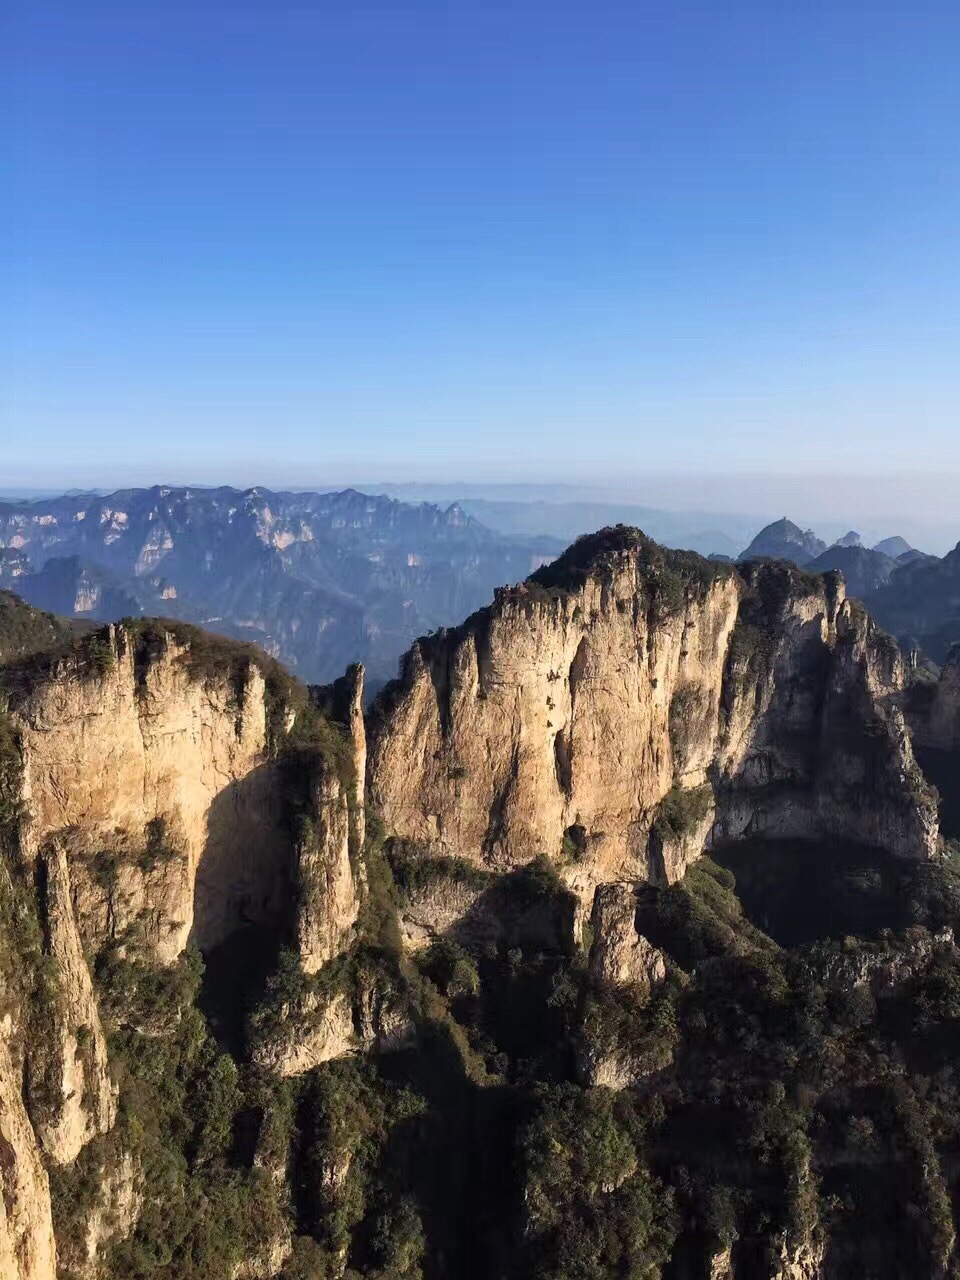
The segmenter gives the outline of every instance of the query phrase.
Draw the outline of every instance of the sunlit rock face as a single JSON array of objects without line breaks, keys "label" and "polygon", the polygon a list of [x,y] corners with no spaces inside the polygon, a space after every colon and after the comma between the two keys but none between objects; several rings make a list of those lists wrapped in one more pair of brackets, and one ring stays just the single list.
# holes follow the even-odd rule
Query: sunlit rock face
[{"label": "sunlit rock face", "polygon": [[[344,721],[341,729],[321,718],[313,737],[294,734],[300,716],[318,725],[308,694],[263,655],[183,626],[151,623],[110,627],[79,640],[55,620],[10,600],[0,675],[0,905],[5,936],[0,939],[0,1275],[11,1280],[54,1280],[57,1274],[49,1170],[74,1166],[86,1147],[114,1129],[119,1106],[94,958],[134,956],[157,975],[172,968],[189,943],[208,953],[248,924],[268,928],[289,942],[304,973],[311,975],[350,944],[361,900],[365,746],[362,706],[363,668],[353,667],[337,689],[332,710]],[[95,1280],[111,1241],[132,1231],[141,1208],[142,1172],[119,1144],[91,1205],[85,1231],[61,1266],[84,1280]],[[374,1000],[357,1037],[350,1008],[341,1039],[307,1047],[284,1070],[353,1050],[366,1034],[387,1041],[389,1018]],[[138,1026],[138,1031],[162,1038],[170,1026]]]},{"label": "sunlit rock face", "polygon": [[839,577],[807,575],[784,564],[749,564],[734,570],[687,554],[664,552],[634,530],[616,529],[585,539],[523,586],[499,591],[495,603],[458,628],[418,642],[373,710],[368,773],[369,795],[391,831],[445,853],[507,869],[546,853],[586,905],[604,880],[677,879],[709,839],[734,839],[748,832],[799,835],[843,833],[912,859],[932,856],[937,840],[935,804],[916,765],[896,699],[907,675],[898,651],[858,606],[846,601]]},{"label": "sunlit rock face", "polygon": [[224,669],[200,680],[192,668],[191,647],[164,633],[155,652],[144,655],[133,636],[119,628],[109,632],[99,669],[68,664],[9,701],[9,716],[22,744],[24,794],[30,817],[22,835],[26,849],[41,852],[52,840],[66,849],[81,928],[88,939],[119,931],[135,920],[143,923],[161,959],[172,960],[192,936],[202,948],[217,944],[245,914],[255,918],[269,912],[278,884],[277,870],[290,861],[276,770],[267,753],[268,728],[263,675],[254,662],[245,667],[238,682]]}]

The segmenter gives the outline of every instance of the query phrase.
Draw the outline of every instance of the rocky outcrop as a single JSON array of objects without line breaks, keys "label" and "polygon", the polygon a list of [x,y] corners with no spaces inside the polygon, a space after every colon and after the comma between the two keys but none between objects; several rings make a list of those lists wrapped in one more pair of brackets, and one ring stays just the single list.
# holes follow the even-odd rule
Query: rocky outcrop
[{"label": "rocky outcrop", "polygon": [[[129,1152],[122,1154],[114,1168],[101,1170],[96,1200],[88,1214],[83,1240],[82,1258],[69,1260],[72,1264],[71,1272],[87,1280],[97,1280],[101,1273],[100,1260],[112,1240],[126,1238],[133,1230],[143,1206],[142,1173],[133,1157]],[[61,1267],[66,1259],[59,1256]]]},{"label": "rocky outcrop", "polygon": [[39,877],[47,962],[52,970],[55,1008],[50,1023],[55,1043],[48,1047],[47,1088],[54,1091],[53,1104],[35,1119],[42,1148],[56,1165],[70,1163],[91,1138],[112,1128],[116,1110],[115,1089],[110,1076],[107,1049],[93,986],[72,909],[69,871],[63,847],[54,847],[40,860]]},{"label": "rocky outcrop", "polygon": [[345,742],[327,757],[316,751],[308,767],[306,811],[300,819],[297,843],[297,939],[302,969],[313,974],[347,946],[359,911],[362,874],[359,855],[365,838],[365,794],[366,740],[362,706],[364,673],[362,666],[354,666],[332,687],[314,693],[323,710],[346,728]]},{"label": "rocky outcrop", "polygon": [[303,820],[297,846],[297,943],[302,966],[306,973],[314,973],[346,947],[359,910],[360,900],[350,854],[353,804],[346,785],[329,764],[318,759],[311,788],[309,815]]},{"label": "rocky outcrop", "polygon": [[[656,547],[635,530],[617,529],[589,538],[458,628],[418,641],[371,714],[368,756],[360,667],[329,688],[297,692],[263,657],[174,626],[133,624],[94,634],[37,666],[26,649],[0,672],[0,832],[18,948],[29,955],[18,990],[0,993],[0,1274],[20,1280],[55,1280],[48,1168],[64,1247],[60,1269],[94,1280],[108,1244],[148,1221],[150,1163],[125,1128],[88,1147],[85,1160],[110,1147],[99,1189],[77,1153],[113,1126],[117,1106],[91,968],[97,975],[126,1107],[139,1062],[156,1063],[155,1098],[166,1098],[167,1060],[151,1051],[183,1032],[183,1058],[198,1052],[202,1008],[246,1071],[206,1041],[211,1094],[178,1077],[223,1131],[184,1137],[178,1155],[194,1186],[193,1147],[209,1140],[232,1179],[235,1146],[252,1178],[282,1189],[266,1199],[265,1229],[229,1261],[235,1280],[275,1275],[293,1247],[288,1174],[302,1136],[299,1107],[309,1091],[351,1089],[352,1068],[333,1068],[296,1091],[274,1079],[274,1101],[247,1105],[252,1082],[301,1075],[332,1059],[405,1047],[421,1032],[439,1054],[456,1053],[458,1079],[489,1079],[530,1060],[459,1016],[499,1019],[493,986],[509,970],[505,1018],[546,1005],[564,1056],[585,1086],[630,1087],[682,1062],[670,1034],[647,1034],[688,981],[637,928],[638,888],[675,907],[687,891],[668,890],[707,846],[752,835],[829,836],[875,845],[906,860],[930,857],[938,844],[934,799],[917,768],[899,706],[908,674],[896,646],[848,599],[836,574],[818,578],[782,564],[723,565]],[[237,1037],[216,1008],[218,979],[234,998],[226,969],[248,940],[218,951],[203,987],[195,955],[173,964],[189,940],[210,953],[244,925],[275,948],[241,992],[266,979],[266,993]],[[952,945],[947,935],[916,937],[914,948],[825,974],[824,984],[887,990]],[[799,1180],[803,1228],[773,1240],[777,1275],[795,1280],[820,1274],[810,1169]],[[287,1133],[268,1166],[251,1165],[250,1132],[272,1107],[287,1108]],[[60,1188],[72,1173],[83,1185],[82,1208],[62,1231]],[[574,938],[589,918],[592,942],[585,976]],[[367,796],[383,819],[363,853]],[[467,973],[457,997],[443,976],[446,964]],[[416,962],[402,951],[439,943]],[[320,1178],[344,1178],[342,1159]],[[294,534],[265,522],[271,539]],[[144,1042],[122,1057],[125,1036]]]},{"label": "rocky outcrop", "polygon": [[[25,639],[0,670],[0,843],[4,944],[0,949],[0,1177],[0,1274],[20,1280],[54,1280],[54,1250],[46,1166],[63,1166],[67,1186],[83,1148],[114,1125],[118,1101],[89,960],[107,955],[111,964],[130,962],[150,988],[164,989],[154,966],[171,967],[189,941],[209,951],[246,924],[268,925],[296,944],[303,973],[312,974],[348,945],[360,905],[365,751],[360,667],[346,679],[342,731],[309,705],[307,694],[263,655],[175,624],[132,624],[77,636],[60,633],[56,649],[34,653],[32,638],[51,631],[45,616],[20,607],[15,634]],[[129,1234],[141,1210],[142,1176],[135,1159],[111,1140],[111,1158],[86,1193],[86,1223],[72,1224],[61,1264],[73,1274],[95,1280],[110,1241]],[[363,1044],[388,1040],[387,1010],[352,999],[322,1012],[296,1052],[314,1064]],[[171,1035],[181,1014],[167,1006],[168,1025],[131,1024],[147,1037]],[[272,1276],[276,1257],[268,1250],[248,1263]],[[124,1026],[134,1010],[110,1005],[110,1017]],[[293,1060],[279,1065],[286,1074],[299,1067]]]},{"label": "rocky outcrop", "polygon": [[56,1280],[56,1258],[48,1178],[41,1159],[37,1139],[22,1100],[20,1079],[11,1060],[8,1045],[11,1030],[9,1019],[5,1019],[0,1025],[0,1193],[0,1275],[9,1280]]},{"label": "rocky outcrop", "polygon": [[272,1034],[261,1036],[254,1050],[254,1060],[257,1065],[285,1077],[297,1076],[327,1061],[355,1052],[359,1046],[355,1035],[351,1002],[346,994],[338,993],[331,998],[311,997],[295,1008],[280,1009],[276,1027]]},{"label": "rocky outcrop", "polygon": [[55,842],[67,850],[81,930],[88,946],[137,925],[163,961],[173,960],[191,937],[204,949],[217,944],[241,921],[262,919],[279,910],[289,881],[291,854],[277,769],[268,753],[268,711],[264,674],[254,660],[215,662],[202,674],[194,643],[163,629],[148,641],[136,632],[111,627],[92,660],[67,659],[43,678],[8,692],[9,718],[22,746],[24,802],[30,814],[21,837],[29,857]]},{"label": "rocky outcrop", "polygon": [[818,1237],[796,1242],[785,1239],[776,1242],[771,1280],[818,1280],[822,1277],[827,1247],[826,1240]]},{"label": "rocky outcrop", "polygon": [[717,817],[711,839],[714,843],[753,835],[814,837],[825,834],[879,847],[899,856],[921,859],[936,856],[938,837],[935,798],[916,763],[898,701],[909,676],[897,646],[869,618],[859,604],[844,600],[842,582],[830,575],[820,578],[788,573],[782,565],[754,565],[745,569],[745,588],[724,683],[724,730],[720,740],[716,773]]},{"label": "rocky outcrop", "polygon": [[812,949],[809,959],[823,985],[837,991],[849,991],[856,988],[868,989],[874,996],[890,991],[915,977],[929,967],[936,956],[954,953],[955,941],[952,928],[945,927],[933,933],[921,928],[913,928],[895,942],[882,939],[871,943],[860,941],[849,952],[829,946]]},{"label": "rocky outcrop", "polygon": [[[620,529],[586,538],[524,585],[499,592],[495,602],[457,630],[418,641],[405,660],[400,679],[382,693],[372,715],[368,777],[369,795],[390,831],[441,852],[501,870],[547,855],[588,910],[596,884],[620,880],[677,879],[701,850],[712,820],[712,840],[735,839],[749,833],[796,835],[837,834],[874,843],[908,859],[933,856],[937,838],[934,800],[917,768],[895,699],[907,676],[896,648],[844,594],[837,576],[815,577],[782,564],[753,564],[740,571],[656,547],[635,530]],[[677,792],[680,822],[657,823],[666,798]]]},{"label": "rocky outcrop", "polygon": [[617,985],[634,985],[647,991],[666,975],[665,955],[637,931],[636,922],[637,906],[635,885],[617,883],[600,886],[596,891],[591,919],[593,942],[589,963],[590,975],[596,981]]},{"label": "rocky outcrop", "polygon": [[284,1077],[299,1076],[326,1062],[362,1051],[388,1052],[409,1043],[414,1032],[408,1012],[394,993],[376,982],[360,980],[348,991],[309,991],[279,1008],[271,1025],[259,1034],[252,1054],[256,1065]]},{"label": "rocky outcrop", "polygon": [[721,688],[729,638],[737,617],[739,587],[731,571],[691,556],[663,552],[633,532],[615,533],[608,548],[575,547],[583,568],[568,555],[521,586],[499,592],[495,604],[458,629],[418,643],[407,657],[399,683],[385,691],[374,713],[368,773],[371,802],[382,814],[389,830],[452,854],[506,869],[544,854],[565,867],[564,876],[587,902],[597,882],[648,876],[648,834],[658,803],[678,780],[695,785],[704,782],[720,726]]},{"label": "rocky outcrop", "polygon": [[[438,938],[448,934],[462,937],[486,939],[498,935],[500,922],[493,913],[484,910],[483,902],[489,888],[480,877],[443,874],[421,880],[408,890],[399,905],[398,920],[404,948],[410,952],[417,952]],[[445,860],[437,859],[441,867]]]}]

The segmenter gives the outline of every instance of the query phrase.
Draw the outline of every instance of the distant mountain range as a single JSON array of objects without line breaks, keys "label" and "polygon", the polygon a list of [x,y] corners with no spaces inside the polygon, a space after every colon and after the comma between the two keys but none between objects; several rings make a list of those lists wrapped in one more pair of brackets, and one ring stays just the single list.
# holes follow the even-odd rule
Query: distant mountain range
[{"label": "distant mountain range", "polygon": [[[328,682],[353,660],[366,663],[370,690],[395,675],[397,659],[415,637],[460,619],[489,602],[496,587],[516,582],[559,554],[576,534],[610,523],[610,508],[590,502],[502,501],[476,498],[444,507],[348,490],[329,493],[158,486],[102,494],[86,492],[0,504],[0,583],[44,610],[73,618],[109,620],[146,614],[174,617],[258,643],[309,682]],[[633,524],[649,516],[662,540],[723,559],[784,559],[813,572],[842,571],[849,595],[862,599],[876,618],[902,642],[940,663],[960,633],[960,550],[939,559],[914,549],[904,537],[892,534],[868,548],[854,529],[831,543],[785,518],[768,524],[742,552],[729,531],[683,531],[690,514],[674,516],[673,537],[664,532],[667,512],[624,507]]]},{"label": "distant mountain range", "polygon": [[101,495],[82,494],[0,505],[0,582],[34,605],[63,615],[108,620],[141,614],[177,617],[232,636],[256,641],[310,682],[333,679],[349,661],[366,662],[372,687],[394,675],[397,658],[417,635],[454,622],[489,601],[496,586],[521,580],[565,545],[548,537],[505,536],[489,529],[455,505],[411,504],[349,490],[323,494],[156,486]]},{"label": "distant mountain range", "polygon": [[761,530],[738,559],[742,561],[767,558],[788,560],[812,572],[842,571],[848,594],[861,599],[875,618],[908,649],[919,649],[937,663],[942,663],[953,643],[960,641],[960,545],[941,559],[914,549],[902,536],[889,536],[868,549],[853,530],[829,547],[811,530],[804,530],[784,517]]}]

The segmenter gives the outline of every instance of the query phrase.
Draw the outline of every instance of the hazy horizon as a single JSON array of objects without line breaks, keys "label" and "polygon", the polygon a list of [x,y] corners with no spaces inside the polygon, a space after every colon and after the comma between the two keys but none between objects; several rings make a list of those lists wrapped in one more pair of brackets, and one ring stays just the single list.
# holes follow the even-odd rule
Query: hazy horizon
[{"label": "hazy horizon", "polygon": [[[97,482],[95,472],[84,472],[86,483],[16,484],[0,473],[0,497],[28,500],[74,491],[106,492],[164,484],[176,487],[213,488],[223,484],[242,489],[261,487],[277,491],[330,491],[352,488],[372,494],[381,493],[407,501],[429,501],[443,505],[458,501],[608,507],[612,518],[631,515],[631,507],[670,517],[689,533],[705,533],[713,529],[745,546],[762,526],[784,516],[830,541],[854,527],[868,544],[898,533],[923,550],[942,555],[960,542],[960,515],[951,494],[960,490],[960,473],[933,478],[922,474],[882,477],[866,475],[788,475],[673,472],[600,482],[460,479],[386,479],[347,473],[308,478],[279,471],[273,478],[225,469],[227,474],[187,478],[171,472],[144,470],[115,483]],[[669,525],[647,530],[661,539]]]}]

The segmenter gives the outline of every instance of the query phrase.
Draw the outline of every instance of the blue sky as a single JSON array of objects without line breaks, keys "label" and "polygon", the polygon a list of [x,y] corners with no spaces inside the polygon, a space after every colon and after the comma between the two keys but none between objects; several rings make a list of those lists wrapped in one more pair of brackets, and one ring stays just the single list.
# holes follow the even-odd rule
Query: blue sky
[{"label": "blue sky", "polygon": [[349,479],[626,479],[659,471],[914,471],[939,484],[960,466],[960,10],[947,0],[724,3],[347,2],[14,3],[0,100],[4,181],[0,342],[2,483],[111,484],[165,480],[322,484]]}]

